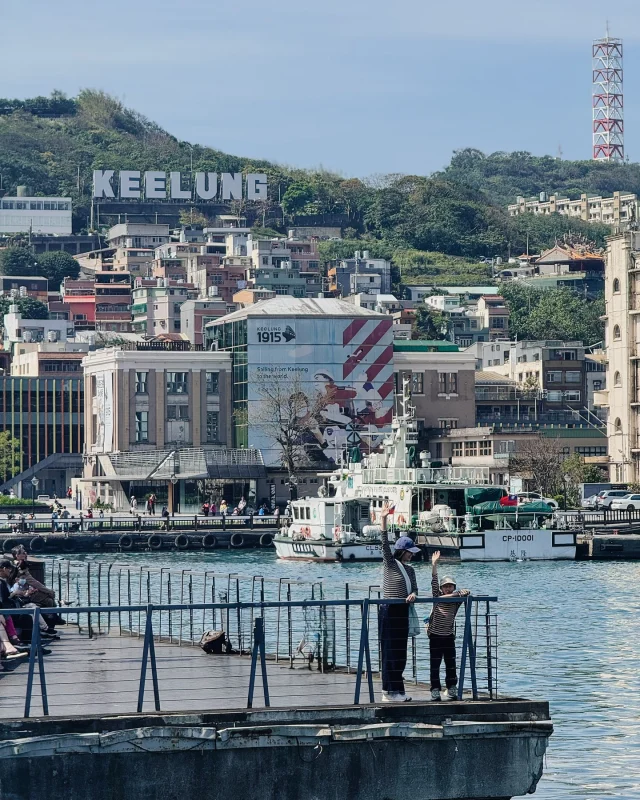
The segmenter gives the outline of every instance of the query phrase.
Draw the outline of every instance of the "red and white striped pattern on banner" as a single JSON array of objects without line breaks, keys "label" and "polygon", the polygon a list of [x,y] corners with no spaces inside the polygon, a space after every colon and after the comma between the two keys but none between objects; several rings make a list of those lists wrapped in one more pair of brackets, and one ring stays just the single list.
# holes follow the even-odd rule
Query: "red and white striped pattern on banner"
[{"label": "red and white striped pattern on banner", "polygon": [[364,382],[375,382],[382,386],[381,397],[386,398],[393,389],[393,364],[392,321],[376,319],[372,320],[360,318],[351,321],[343,331],[343,346],[345,350],[345,359],[343,363],[343,380],[351,375]]}]

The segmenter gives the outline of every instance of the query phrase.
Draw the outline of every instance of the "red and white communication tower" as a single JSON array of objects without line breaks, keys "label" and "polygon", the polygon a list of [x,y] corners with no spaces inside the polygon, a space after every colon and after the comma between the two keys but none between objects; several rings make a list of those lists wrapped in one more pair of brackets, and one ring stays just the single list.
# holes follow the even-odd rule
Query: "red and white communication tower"
[{"label": "red and white communication tower", "polygon": [[605,161],[624,161],[623,83],[623,40],[610,37],[608,30],[605,38],[594,40],[592,49],[593,67],[593,159]]}]

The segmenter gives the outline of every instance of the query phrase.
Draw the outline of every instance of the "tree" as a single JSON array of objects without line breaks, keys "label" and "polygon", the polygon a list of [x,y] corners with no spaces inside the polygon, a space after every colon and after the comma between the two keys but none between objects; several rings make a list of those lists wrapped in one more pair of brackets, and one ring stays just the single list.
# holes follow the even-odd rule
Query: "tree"
[{"label": "tree", "polygon": [[0,297],[0,317],[3,323],[0,326],[4,331],[4,315],[9,313],[9,309],[11,305],[17,305],[20,313],[24,319],[39,319],[41,320],[49,318],[49,312],[47,306],[34,298],[26,297],[11,298],[7,297]]},{"label": "tree", "polygon": [[594,465],[586,464],[583,456],[577,453],[575,453],[562,461],[562,473],[565,479],[568,505],[577,506],[580,501],[580,484],[585,483],[601,483],[604,479],[603,471]]},{"label": "tree", "polygon": [[78,263],[71,254],[64,251],[51,251],[37,256],[37,271],[48,279],[50,289],[55,290],[62,282],[66,276],[73,279],[77,278],[80,272],[80,267]]},{"label": "tree", "polygon": [[324,423],[322,412],[331,402],[330,394],[317,391],[310,393],[308,389],[298,377],[290,378],[259,374],[253,384],[259,401],[252,415],[252,423],[260,427],[265,437],[276,442],[280,450],[281,464],[287,472],[291,495],[295,497],[295,488],[300,467],[311,464],[307,445],[309,440],[317,447],[325,441],[320,425]]},{"label": "tree", "polygon": [[4,483],[19,472],[20,468],[20,461],[22,452],[20,441],[18,438],[12,436],[9,431],[0,433],[0,474]]},{"label": "tree", "polygon": [[313,188],[310,183],[298,181],[291,184],[287,189],[282,199],[282,208],[287,214],[294,215],[301,212],[307,204],[311,202],[314,198]]},{"label": "tree", "polygon": [[416,339],[433,340],[442,340],[446,339],[447,331],[447,323],[443,314],[431,309],[423,304],[416,309],[412,324],[412,338]]},{"label": "tree", "polygon": [[203,228],[209,224],[209,221],[205,215],[195,208],[191,207],[190,210],[181,210],[179,213],[179,221],[181,226]]},{"label": "tree", "polygon": [[0,274],[11,276],[24,276],[36,274],[36,260],[34,254],[30,248],[21,246],[13,246],[0,251]]},{"label": "tree", "polygon": [[509,468],[510,473],[518,475],[531,482],[535,490],[539,491],[544,496],[552,496],[560,491],[562,487],[562,450],[558,438],[545,437],[539,433],[518,441],[517,451],[510,457]]}]

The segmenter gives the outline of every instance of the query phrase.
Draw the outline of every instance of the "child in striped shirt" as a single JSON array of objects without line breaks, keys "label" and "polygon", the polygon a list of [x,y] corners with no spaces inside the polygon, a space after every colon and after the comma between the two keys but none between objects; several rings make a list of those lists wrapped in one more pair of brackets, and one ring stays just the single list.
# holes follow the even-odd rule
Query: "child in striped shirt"
[{"label": "child in striped shirt", "polygon": [[[447,689],[447,699],[453,700],[457,699],[457,682],[455,636],[454,627],[456,615],[462,603],[457,603],[434,604],[427,628],[430,650],[430,667],[431,699],[436,702],[441,700],[440,666],[444,658],[446,672],[445,681]],[[465,589],[457,590],[454,579],[446,575],[440,582],[438,578],[437,565],[441,554],[437,550],[432,556],[432,591],[433,597],[463,597],[469,594],[469,590]]]}]

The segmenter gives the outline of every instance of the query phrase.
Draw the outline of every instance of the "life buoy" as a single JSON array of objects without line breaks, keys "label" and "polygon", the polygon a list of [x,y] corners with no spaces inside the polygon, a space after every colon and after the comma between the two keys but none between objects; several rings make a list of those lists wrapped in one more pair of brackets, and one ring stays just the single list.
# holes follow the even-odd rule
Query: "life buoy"
[{"label": "life buoy", "polygon": [[2,546],[3,550],[3,553],[10,553],[13,547],[15,547],[18,543],[16,539],[5,539]]},{"label": "life buoy", "polygon": [[92,545],[94,550],[99,550],[103,549],[104,543],[102,537],[98,536],[95,536],[92,541]]},{"label": "life buoy", "polygon": [[162,546],[162,540],[160,536],[156,534],[153,534],[148,537],[147,544],[150,549],[155,550],[159,550]]},{"label": "life buoy", "polygon": [[72,553],[76,550],[76,546],[74,541],[72,537],[65,537],[62,543],[62,547],[63,551],[68,553]]},{"label": "life buoy", "polygon": [[183,550],[189,547],[189,537],[185,534],[180,534],[175,537],[174,544],[178,549]]},{"label": "life buoy", "polygon": [[402,525],[406,523],[406,519],[405,519],[404,515],[399,515],[397,519],[397,523],[398,525]]},{"label": "life buoy", "polygon": [[133,538],[129,535],[125,534],[119,537],[118,543],[120,548],[124,550],[130,550],[133,546]]},{"label": "life buoy", "polygon": [[230,543],[231,547],[235,548],[239,548],[243,547],[244,543],[244,536],[239,533],[234,533],[230,539]]},{"label": "life buoy", "polygon": [[273,541],[273,535],[269,533],[264,533],[260,538],[259,543],[261,547],[268,547],[272,545]]},{"label": "life buoy", "polygon": [[212,549],[216,547],[217,541],[216,537],[211,533],[207,533],[202,539],[201,543],[203,548]]},{"label": "life buoy", "polygon": [[40,536],[35,536],[30,542],[29,547],[30,551],[35,553],[43,551],[46,543],[44,538]]},{"label": "life buoy", "polygon": [[339,541],[341,538],[341,526],[335,526],[333,530],[333,537],[334,541]]}]

